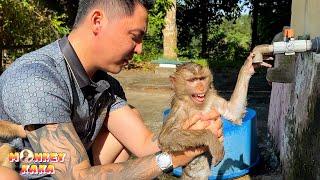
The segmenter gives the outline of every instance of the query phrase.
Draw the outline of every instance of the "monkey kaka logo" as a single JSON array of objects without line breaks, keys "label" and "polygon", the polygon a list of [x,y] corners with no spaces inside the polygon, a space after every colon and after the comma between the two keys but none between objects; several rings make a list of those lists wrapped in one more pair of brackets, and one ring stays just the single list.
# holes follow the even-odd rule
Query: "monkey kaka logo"
[{"label": "monkey kaka logo", "polygon": [[20,154],[20,161],[24,163],[31,163],[33,161],[34,157],[34,155],[32,151],[28,149],[25,149],[21,151]]}]

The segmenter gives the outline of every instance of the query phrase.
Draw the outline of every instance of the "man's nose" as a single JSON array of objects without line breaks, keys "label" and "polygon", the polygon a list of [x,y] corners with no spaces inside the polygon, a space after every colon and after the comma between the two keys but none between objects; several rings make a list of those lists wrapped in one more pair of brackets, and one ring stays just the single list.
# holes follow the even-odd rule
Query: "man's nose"
[{"label": "man's nose", "polygon": [[142,44],[144,43],[141,42],[139,43],[137,43],[135,47],[134,52],[137,54],[141,54],[142,52]]}]

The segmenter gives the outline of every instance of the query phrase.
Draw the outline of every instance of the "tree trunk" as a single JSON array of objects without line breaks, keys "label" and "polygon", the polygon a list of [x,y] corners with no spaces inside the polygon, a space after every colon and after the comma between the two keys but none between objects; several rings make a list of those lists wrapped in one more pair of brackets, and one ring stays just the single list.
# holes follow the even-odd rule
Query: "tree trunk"
[{"label": "tree trunk", "polygon": [[169,59],[177,59],[177,34],[176,15],[176,0],[171,0],[173,5],[172,6],[167,12],[166,14],[165,21],[165,26],[163,30],[163,43],[164,55],[163,53],[164,58]]}]

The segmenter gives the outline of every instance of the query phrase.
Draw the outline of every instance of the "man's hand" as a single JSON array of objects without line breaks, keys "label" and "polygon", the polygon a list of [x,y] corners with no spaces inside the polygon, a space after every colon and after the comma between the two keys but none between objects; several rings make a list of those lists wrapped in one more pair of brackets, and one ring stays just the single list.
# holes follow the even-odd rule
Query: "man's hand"
[{"label": "man's hand", "polygon": [[[218,137],[220,142],[223,143],[222,123],[221,121],[220,114],[214,109],[213,109],[207,114],[198,114],[187,120],[183,127],[184,129],[195,130],[208,129],[212,131],[212,133]],[[192,159],[208,150],[208,147],[199,147],[197,148],[190,148],[185,151],[172,153],[173,161],[173,166],[175,167],[182,166],[186,164],[192,160]]]},{"label": "man's hand", "polygon": [[212,110],[207,114],[199,114],[195,115],[189,120],[184,124],[183,128],[186,129],[195,130],[208,129],[212,131],[212,133],[218,137],[220,142],[222,143],[223,142],[222,123],[220,115],[213,107]]},{"label": "man's hand", "polygon": [[223,143],[223,136],[222,123],[220,114],[215,110],[217,109],[212,108],[212,109],[208,114],[204,115],[203,120],[204,121],[208,121],[210,123],[208,127],[206,128],[212,131],[212,133],[218,137],[220,142]]}]

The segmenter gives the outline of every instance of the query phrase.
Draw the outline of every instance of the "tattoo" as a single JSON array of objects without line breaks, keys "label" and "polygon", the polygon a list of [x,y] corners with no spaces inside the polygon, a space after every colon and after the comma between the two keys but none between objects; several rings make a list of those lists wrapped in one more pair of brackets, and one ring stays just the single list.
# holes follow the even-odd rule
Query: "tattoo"
[{"label": "tattoo", "polygon": [[66,179],[68,176],[71,179],[143,179],[151,179],[161,174],[161,170],[157,166],[154,155],[117,164],[110,164],[91,167],[87,153],[81,141],[76,132],[72,123],[60,123],[58,124],[49,124],[36,129],[35,130],[27,131],[27,136],[35,152],[61,152],[66,153],[65,160],[63,163],[55,163],[55,174],[52,176],[56,179]]}]

